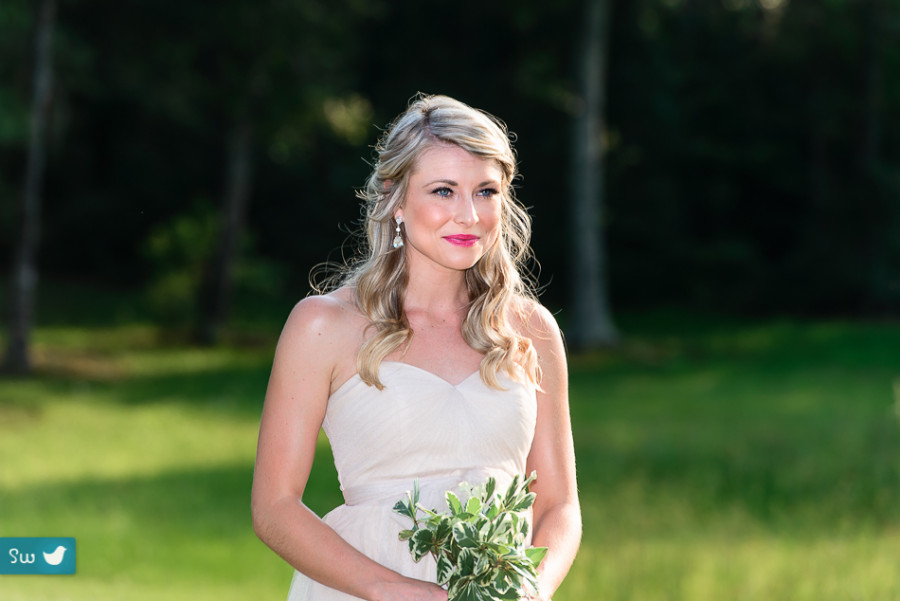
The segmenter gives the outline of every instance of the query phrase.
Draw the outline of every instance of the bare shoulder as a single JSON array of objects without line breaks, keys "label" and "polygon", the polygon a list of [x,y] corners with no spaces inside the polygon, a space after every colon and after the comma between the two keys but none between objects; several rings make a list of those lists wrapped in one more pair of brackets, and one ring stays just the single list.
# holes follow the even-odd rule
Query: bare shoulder
[{"label": "bare shoulder", "polygon": [[551,312],[538,301],[530,298],[518,298],[514,301],[513,326],[520,335],[529,338],[536,346],[542,342],[557,342],[562,345],[562,334],[555,318]]},{"label": "bare shoulder", "polygon": [[512,324],[518,334],[530,340],[535,351],[542,373],[542,385],[545,389],[549,389],[553,382],[565,380],[567,369],[567,363],[565,347],[561,331],[554,316],[549,310],[536,300],[528,298],[520,298],[515,300]]},{"label": "bare shoulder", "polygon": [[334,299],[324,295],[306,297],[297,303],[290,312],[282,333],[282,337],[303,337],[309,335],[328,334],[336,323],[341,311],[341,305]]},{"label": "bare shoulder", "polygon": [[324,359],[339,357],[356,348],[361,334],[365,327],[366,320],[356,307],[352,292],[342,288],[328,294],[307,297],[298,302],[291,311],[281,335],[280,346],[284,344],[290,347],[298,346],[308,350],[312,347]]}]

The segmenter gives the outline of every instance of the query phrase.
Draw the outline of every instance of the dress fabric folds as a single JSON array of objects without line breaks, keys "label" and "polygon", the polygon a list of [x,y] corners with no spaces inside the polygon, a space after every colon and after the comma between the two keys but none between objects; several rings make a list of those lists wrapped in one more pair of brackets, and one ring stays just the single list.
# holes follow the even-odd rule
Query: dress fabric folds
[{"label": "dress fabric folds", "polygon": [[[330,396],[323,427],[331,445],[345,503],[328,513],[323,520],[349,543],[370,558],[408,577],[435,582],[436,566],[430,555],[415,564],[410,555],[407,542],[398,540],[400,530],[412,527],[409,519],[392,512],[393,505],[412,489],[414,480],[419,479],[421,504],[446,511],[445,491],[452,490],[460,494],[460,483],[479,484],[494,476],[498,490],[505,490],[514,476],[525,473],[526,461],[534,434],[537,408],[535,387],[498,373],[501,390],[487,386],[476,371],[456,386],[427,371],[405,363],[384,361],[378,371],[384,390],[366,385],[356,374]],[[287,601],[355,601],[359,598],[325,586],[295,570]]]}]

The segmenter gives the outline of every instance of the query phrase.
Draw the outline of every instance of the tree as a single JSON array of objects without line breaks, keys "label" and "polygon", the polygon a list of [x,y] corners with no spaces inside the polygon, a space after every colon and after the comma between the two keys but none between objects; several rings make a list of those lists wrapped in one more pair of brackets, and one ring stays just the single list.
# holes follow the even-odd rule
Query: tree
[{"label": "tree", "polygon": [[885,23],[891,22],[888,6],[883,0],[870,0],[860,5],[861,30],[859,59],[859,72],[858,123],[853,144],[856,176],[866,197],[861,210],[865,211],[866,221],[864,231],[866,235],[861,254],[864,262],[868,267],[864,284],[867,291],[863,299],[867,309],[886,308],[888,300],[897,301],[897,291],[887,292],[883,283],[886,279],[889,287],[897,288],[896,277],[892,282],[888,245],[894,234],[892,227],[894,218],[890,206],[895,201],[896,187],[891,185],[882,174],[880,146],[880,138],[882,113],[881,109],[883,46],[887,40]]},{"label": "tree", "polygon": [[30,122],[30,133],[23,188],[17,226],[17,241],[14,249],[11,270],[9,321],[9,342],[4,368],[11,373],[29,373],[32,367],[29,355],[29,337],[32,326],[38,274],[37,261],[43,180],[46,160],[46,139],[52,99],[52,41],[56,10],[55,0],[42,0],[37,6],[37,19],[35,28],[32,103]]},{"label": "tree", "polygon": [[610,0],[587,0],[580,50],[575,56],[578,62],[579,104],[573,123],[574,129],[572,138],[571,259],[572,318],[568,328],[567,340],[574,348],[586,348],[616,344],[618,333],[611,316],[607,287],[607,272],[602,217],[604,189],[604,152],[603,143],[607,64],[609,41]]},{"label": "tree", "polygon": [[[218,33],[228,40],[214,40],[214,44],[228,50],[217,50],[214,103],[222,103],[230,132],[227,144],[217,245],[208,264],[199,299],[200,312],[196,337],[201,344],[216,344],[228,317],[235,283],[234,274],[239,261],[247,211],[253,194],[254,143],[258,135],[263,141],[272,135],[271,116],[284,109],[280,116],[284,121],[298,105],[314,114],[320,111],[311,108],[345,86],[344,73],[353,72],[346,67],[358,51],[347,35],[374,9],[377,3],[347,0],[340,5],[312,2],[222,3],[218,12]],[[233,31],[241,31],[240,36],[231,36]],[[316,57],[311,64],[308,57]]]},{"label": "tree", "polygon": [[226,169],[220,220],[218,245],[209,265],[206,280],[201,291],[201,313],[199,321],[198,341],[204,344],[213,344],[218,341],[220,330],[227,319],[231,301],[232,275],[238,254],[241,235],[244,228],[245,215],[251,192],[252,168],[252,125],[249,115],[238,119],[231,133],[227,151]]}]

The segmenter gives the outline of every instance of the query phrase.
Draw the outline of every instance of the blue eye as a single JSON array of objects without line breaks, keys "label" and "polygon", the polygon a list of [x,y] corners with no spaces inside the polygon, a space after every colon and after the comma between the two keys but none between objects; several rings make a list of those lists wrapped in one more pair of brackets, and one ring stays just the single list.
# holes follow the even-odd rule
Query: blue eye
[{"label": "blue eye", "polygon": [[498,194],[499,194],[498,190],[493,188],[486,188],[478,192],[478,195],[486,198],[490,198]]},{"label": "blue eye", "polygon": [[438,195],[439,197],[446,198],[452,195],[452,190],[447,187],[441,187],[432,191],[432,193]]}]

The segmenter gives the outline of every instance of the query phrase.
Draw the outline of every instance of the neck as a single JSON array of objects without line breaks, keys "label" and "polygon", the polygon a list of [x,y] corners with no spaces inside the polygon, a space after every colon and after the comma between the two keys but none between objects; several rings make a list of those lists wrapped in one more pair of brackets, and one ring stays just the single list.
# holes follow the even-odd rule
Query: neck
[{"label": "neck", "polygon": [[455,313],[461,311],[467,306],[469,301],[464,272],[431,268],[413,269],[411,264],[408,283],[403,305],[407,311],[424,311],[430,313]]}]

